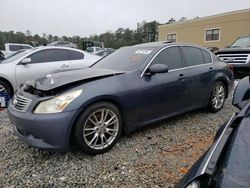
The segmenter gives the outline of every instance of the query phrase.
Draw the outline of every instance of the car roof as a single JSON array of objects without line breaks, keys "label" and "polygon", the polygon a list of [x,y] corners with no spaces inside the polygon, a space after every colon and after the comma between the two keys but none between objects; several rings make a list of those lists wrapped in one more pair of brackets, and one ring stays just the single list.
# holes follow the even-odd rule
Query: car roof
[{"label": "car roof", "polygon": [[25,44],[17,43],[4,43],[7,45],[15,45],[28,46],[33,47],[29,44]]},{"label": "car roof", "polygon": [[34,48],[38,50],[41,49],[62,49],[71,50],[84,52],[82,51],[84,50],[69,47],[57,46],[39,46]]},{"label": "car roof", "polygon": [[132,46],[133,47],[140,47],[144,48],[142,47],[151,48],[156,48],[160,49],[168,46],[187,46],[196,47],[204,50],[210,53],[210,52],[212,53],[211,51],[204,47],[194,44],[190,43],[178,42],[165,41],[162,41],[158,42],[154,42],[139,44]]},{"label": "car roof", "polygon": [[239,37],[240,38],[249,38],[250,36],[250,35],[246,35]]},{"label": "car roof", "polygon": [[168,46],[174,46],[172,45],[183,46],[192,46],[204,49],[204,48],[198,45],[189,43],[178,42],[164,41],[159,41],[161,42],[156,42],[144,43],[136,45],[133,46],[136,47],[145,47],[160,48]]}]

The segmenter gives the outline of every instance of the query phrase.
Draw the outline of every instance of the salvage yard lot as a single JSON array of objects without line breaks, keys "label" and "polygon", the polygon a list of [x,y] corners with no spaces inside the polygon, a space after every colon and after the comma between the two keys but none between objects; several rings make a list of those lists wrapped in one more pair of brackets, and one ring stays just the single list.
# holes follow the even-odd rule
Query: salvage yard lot
[{"label": "salvage yard lot", "polygon": [[103,155],[89,156],[83,154],[77,150],[70,151],[66,153],[51,153],[33,148],[21,142],[17,137],[13,135],[12,126],[10,122],[6,111],[0,111],[0,187],[86,187],[125,187],[148,187],[173,187],[198,158],[201,156],[211,143],[214,135],[219,126],[225,122],[236,110],[231,104],[231,100],[227,99],[224,108],[219,112],[214,114],[210,113],[205,110],[200,110],[185,114],[148,127],[140,130],[127,136],[123,136],[115,147]]}]

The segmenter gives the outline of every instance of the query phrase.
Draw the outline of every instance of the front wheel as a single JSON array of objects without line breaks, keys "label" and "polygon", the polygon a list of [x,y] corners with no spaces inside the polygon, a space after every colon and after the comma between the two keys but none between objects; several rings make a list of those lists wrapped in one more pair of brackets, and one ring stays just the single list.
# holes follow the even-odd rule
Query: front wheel
[{"label": "front wheel", "polygon": [[11,96],[12,95],[12,91],[10,86],[5,82],[1,80],[0,81],[0,92],[1,94],[10,95]]},{"label": "front wheel", "polygon": [[75,132],[75,136],[77,143],[83,151],[88,154],[93,155],[100,154],[105,152],[112,148],[116,143],[121,134],[122,130],[122,122],[120,113],[117,107],[110,103],[105,102],[101,102],[90,106],[85,110],[76,123]]},{"label": "front wheel", "polygon": [[226,93],[226,88],[224,84],[225,83],[223,83],[219,81],[220,82],[216,82],[213,88],[210,98],[208,106],[209,110],[213,112],[218,112],[223,106],[225,101]]}]

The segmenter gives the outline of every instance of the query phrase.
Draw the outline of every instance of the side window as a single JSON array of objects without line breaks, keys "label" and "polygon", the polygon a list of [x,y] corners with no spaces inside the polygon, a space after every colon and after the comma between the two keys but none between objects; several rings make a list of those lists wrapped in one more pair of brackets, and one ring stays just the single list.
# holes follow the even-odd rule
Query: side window
[{"label": "side window", "polygon": [[168,66],[169,70],[178,69],[178,68],[182,68],[182,62],[180,52],[178,47],[172,47],[168,48],[159,53],[154,60],[154,64],[158,63],[159,64],[166,64]]},{"label": "side window", "polygon": [[11,51],[17,51],[22,49],[22,46],[16,45],[10,45],[9,48]]},{"label": "side window", "polygon": [[201,49],[193,47],[182,47],[183,55],[184,53],[185,63],[186,65],[184,66],[192,66],[204,64],[204,60],[203,57],[201,50]]},{"label": "side window", "polygon": [[60,61],[65,61],[69,60],[69,52],[66,50],[56,49],[52,49],[54,50],[43,50],[35,53],[29,56],[31,59],[33,64],[34,63],[51,62]]},{"label": "side window", "polygon": [[84,54],[79,52],[74,51],[70,51],[70,60],[77,60],[84,59]]},{"label": "side window", "polygon": [[202,53],[205,63],[211,63],[212,62],[211,57],[211,55],[207,52],[204,50],[202,50]]}]

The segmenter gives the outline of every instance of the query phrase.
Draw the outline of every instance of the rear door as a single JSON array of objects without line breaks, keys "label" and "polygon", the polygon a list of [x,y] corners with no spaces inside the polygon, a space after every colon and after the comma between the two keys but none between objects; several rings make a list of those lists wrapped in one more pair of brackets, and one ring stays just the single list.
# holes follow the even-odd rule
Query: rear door
[{"label": "rear door", "polygon": [[141,121],[149,121],[179,113],[182,111],[185,111],[185,104],[182,100],[187,100],[187,81],[186,83],[187,71],[183,68],[183,64],[179,48],[177,47],[169,47],[160,52],[155,58],[151,64],[166,64],[169,68],[169,72],[165,73],[161,73],[153,75],[144,74],[140,80],[139,86],[140,92],[138,92],[138,108],[140,115]]},{"label": "rear door", "polygon": [[24,65],[20,63],[16,66],[16,79],[18,84],[25,82],[25,81],[35,79],[35,78],[44,76],[52,72],[57,71],[64,70],[72,68],[71,67],[69,60],[69,52],[68,50],[60,49],[46,49],[34,53],[25,58],[31,58],[31,63]]},{"label": "rear door", "polygon": [[208,102],[208,98],[209,98],[212,85],[213,76],[215,72],[214,73],[214,69],[211,56],[208,52],[202,49],[191,46],[185,46],[181,47],[184,58],[185,65],[187,72],[188,70],[189,77],[187,80],[189,83],[191,90],[189,90],[189,97],[187,101],[186,101],[190,107],[194,107],[203,106],[207,104]]}]

